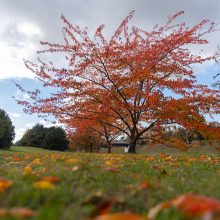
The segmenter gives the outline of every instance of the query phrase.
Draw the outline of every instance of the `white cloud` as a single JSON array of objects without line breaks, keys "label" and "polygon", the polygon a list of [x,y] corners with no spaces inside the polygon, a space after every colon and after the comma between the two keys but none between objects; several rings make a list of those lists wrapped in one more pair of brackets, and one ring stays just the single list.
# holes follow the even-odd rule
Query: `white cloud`
[{"label": "white cloud", "polygon": [[58,122],[59,121],[53,121],[51,122],[43,120],[40,120],[39,123],[43,125],[45,126],[43,127],[53,127],[51,126],[63,127],[63,124]]},{"label": "white cloud", "polygon": [[42,32],[38,26],[32,23],[24,22],[25,23],[20,23],[18,26],[18,31],[30,37],[30,39],[33,35],[37,35],[41,36],[43,35]]},{"label": "white cloud", "polygon": [[[15,77],[20,77],[33,78],[33,74],[24,67],[23,58],[32,60],[35,55],[35,51],[38,50],[38,42],[41,40],[47,40],[50,42],[61,42],[62,36],[60,30],[61,26],[61,22],[59,18],[62,13],[73,23],[89,27],[89,32],[102,23],[106,24],[105,33],[107,38],[114,33],[114,31],[124,17],[132,10],[136,10],[132,25],[142,26],[145,30],[150,30],[156,23],[163,24],[169,15],[172,15],[181,10],[185,10],[185,15],[179,20],[186,21],[187,25],[194,25],[203,19],[210,19],[219,22],[219,18],[220,0],[213,0],[211,4],[209,0],[180,1],[172,0],[168,1],[154,0],[156,1],[146,0],[141,0],[137,1],[133,0],[113,0],[109,1],[97,0],[89,0],[85,1],[77,0],[62,1],[58,0],[40,0],[36,1],[16,0],[0,0],[0,79]],[[213,44],[208,45],[206,51],[213,51],[219,39],[219,33],[214,33],[209,39]],[[55,9],[57,10],[51,10],[51,3]],[[60,58],[55,60],[59,62]]]},{"label": "white cloud", "polygon": [[22,116],[20,114],[16,113],[9,113],[10,116],[16,118],[20,118]]},{"label": "white cloud", "polygon": [[31,128],[37,123],[26,123],[25,125],[26,126],[24,127]]},{"label": "white cloud", "polygon": [[19,129],[15,129],[15,135],[16,133],[14,141],[15,142],[21,139],[27,129],[28,128],[17,128]]},{"label": "white cloud", "polygon": [[30,59],[35,53],[38,48],[38,43],[43,35],[42,31],[38,26],[33,23],[29,22],[13,22],[8,21],[8,23],[4,25],[0,25],[1,29],[0,30],[0,65],[0,79],[15,78],[34,78],[34,74],[29,71],[25,66],[22,59]]}]

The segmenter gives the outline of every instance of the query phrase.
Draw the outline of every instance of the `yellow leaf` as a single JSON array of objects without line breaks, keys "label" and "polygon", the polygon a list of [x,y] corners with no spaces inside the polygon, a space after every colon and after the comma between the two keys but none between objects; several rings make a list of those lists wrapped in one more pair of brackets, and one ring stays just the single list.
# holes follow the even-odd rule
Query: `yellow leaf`
[{"label": "yellow leaf", "polygon": [[29,166],[24,167],[24,171],[23,169],[24,173],[25,174],[29,174],[33,171],[32,170],[31,166],[27,165]]},{"label": "yellow leaf", "polygon": [[41,163],[41,159],[37,158],[30,163],[33,165],[40,165]]},{"label": "yellow leaf", "polygon": [[53,190],[55,189],[55,185],[49,181],[45,180],[40,180],[42,181],[38,181],[34,183],[34,187],[37,189],[40,189]]},{"label": "yellow leaf", "polygon": [[78,160],[74,158],[73,158],[66,160],[66,163],[71,164],[79,163],[78,162]]},{"label": "yellow leaf", "polygon": [[94,219],[95,220],[146,220],[146,219],[142,217],[135,214],[129,213],[116,213],[112,214],[108,214],[99,216]]},{"label": "yellow leaf", "polygon": [[60,182],[61,179],[57,177],[53,176],[46,176],[42,178],[43,181],[47,181],[53,183]]},{"label": "yellow leaf", "polygon": [[105,165],[108,166],[113,166],[113,163],[110,161],[105,161]]}]

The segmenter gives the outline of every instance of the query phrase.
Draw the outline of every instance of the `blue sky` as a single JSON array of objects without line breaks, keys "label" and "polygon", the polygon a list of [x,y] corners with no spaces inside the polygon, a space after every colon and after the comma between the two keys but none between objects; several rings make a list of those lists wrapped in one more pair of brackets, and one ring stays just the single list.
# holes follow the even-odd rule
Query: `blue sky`
[{"label": "blue sky", "polygon": [[[24,58],[32,61],[36,60],[36,52],[39,48],[39,40],[57,42],[61,41],[61,26],[60,15],[63,14],[73,23],[80,25],[89,27],[89,31],[93,32],[97,26],[103,23],[106,25],[105,33],[107,37],[111,35],[122,19],[132,10],[136,10],[133,22],[136,26],[140,26],[145,29],[150,30],[157,23],[162,24],[166,21],[167,17],[181,10],[186,11],[182,18],[189,26],[194,25],[203,19],[207,18],[220,23],[220,0],[204,0],[184,1],[168,0],[170,1],[158,0],[123,0],[119,1],[115,0],[108,1],[98,0],[89,0],[85,1],[79,0],[70,0],[66,1],[58,0],[33,0],[29,1],[25,0],[1,0],[0,3],[0,107],[7,111],[16,129],[16,141],[20,138],[26,129],[31,127],[38,122],[44,123],[47,127],[52,123],[43,121],[35,115],[27,115],[22,112],[22,107],[17,105],[15,101],[12,97],[17,96],[24,99],[29,97],[19,93],[13,81],[23,85],[25,89],[30,90],[41,87],[39,83],[29,71],[25,67],[23,63]],[[199,83],[211,85],[214,81],[213,76],[220,72],[220,67],[212,63],[208,63],[201,66],[196,66],[194,69]],[[211,44],[205,48],[206,53],[210,54],[215,50],[216,46],[220,44],[220,32],[212,34],[209,38]],[[44,87],[44,92],[48,92]],[[219,116],[215,119],[220,120]],[[57,62],[62,62],[58,59]]]},{"label": "blue sky", "polygon": [[[4,79],[0,80],[0,108],[4,109],[9,115],[16,129],[16,136],[15,140],[18,140],[28,128],[30,128],[35,124],[40,122],[46,126],[50,126],[53,120],[53,118],[48,118],[48,121],[46,121],[36,115],[32,115],[24,113],[23,110],[22,106],[18,105],[13,97],[16,97],[22,100],[25,100],[29,98],[28,95],[20,93],[14,83],[15,82],[21,84],[28,90],[31,90],[35,88],[39,88],[43,89],[38,81],[36,80],[25,78],[18,78],[20,79],[12,78],[8,79]],[[47,93],[47,91],[44,92]]]}]

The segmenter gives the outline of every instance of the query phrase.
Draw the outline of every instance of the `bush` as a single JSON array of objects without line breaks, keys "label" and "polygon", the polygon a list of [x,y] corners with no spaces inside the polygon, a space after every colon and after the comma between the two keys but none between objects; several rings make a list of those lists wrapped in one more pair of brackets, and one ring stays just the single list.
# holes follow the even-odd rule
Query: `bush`
[{"label": "bush", "polygon": [[44,126],[40,124],[36,124],[32,129],[28,129],[23,136],[21,140],[22,144],[22,145],[26,146],[39,147],[44,147],[44,140],[46,133],[47,128],[44,128]]},{"label": "bush", "polygon": [[16,145],[23,146],[27,146],[45,148],[51,150],[66,150],[68,146],[69,142],[66,137],[65,131],[60,127],[54,127],[46,128],[42,125],[40,124],[36,124],[32,129],[28,129],[23,136],[21,140],[17,141]]},{"label": "bush", "polygon": [[52,150],[60,150],[62,151],[67,149],[68,147],[69,142],[66,137],[65,131],[62,128],[58,127],[50,127],[49,129],[48,127],[44,140],[44,145],[45,145],[47,149]]},{"label": "bush", "polygon": [[0,148],[6,148],[10,147],[14,138],[15,134],[14,127],[7,113],[2,109],[0,109]]}]

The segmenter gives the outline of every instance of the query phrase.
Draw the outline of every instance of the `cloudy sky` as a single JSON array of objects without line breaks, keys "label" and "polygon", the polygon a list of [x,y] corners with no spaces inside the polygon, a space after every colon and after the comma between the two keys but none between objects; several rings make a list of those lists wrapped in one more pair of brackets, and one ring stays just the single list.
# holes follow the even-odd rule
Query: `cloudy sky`
[{"label": "cloudy sky", "polygon": [[[39,40],[57,42],[62,41],[61,32],[62,23],[60,19],[61,14],[64,14],[72,23],[88,27],[91,34],[97,26],[101,24],[106,24],[105,33],[108,38],[120,22],[130,11],[135,10],[135,16],[131,23],[150,31],[155,24],[163,24],[166,20],[168,16],[180,11],[186,11],[182,19],[189,25],[195,25],[204,18],[220,23],[220,0],[120,0],[0,0],[0,107],[6,110],[10,116],[16,128],[16,140],[20,138],[25,130],[37,122],[48,124],[49,122],[44,122],[35,115],[27,115],[22,112],[22,108],[16,104],[12,97],[15,96],[25,100],[29,97],[20,93],[14,85],[14,82],[21,84],[27,89],[39,88],[40,84],[34,77],[25,67],[22,59],[35,60],[37,56],[35,52],[39,49]],[[203,65],[195,67],[195,71],[198,81],[209,85],[213,84],[213,76],[220,71],[220,67],[211,63],[207,63]],[[217,45],[220,45],[220,32],[209,35],[210,45],[205,48],[208,54],[213,52]]]}]

